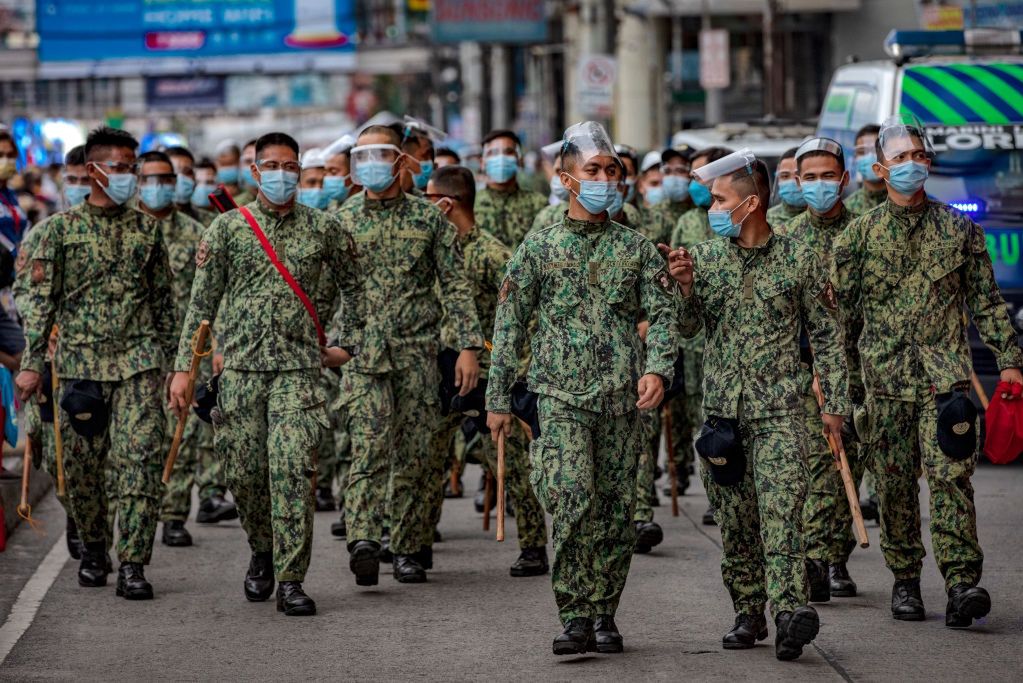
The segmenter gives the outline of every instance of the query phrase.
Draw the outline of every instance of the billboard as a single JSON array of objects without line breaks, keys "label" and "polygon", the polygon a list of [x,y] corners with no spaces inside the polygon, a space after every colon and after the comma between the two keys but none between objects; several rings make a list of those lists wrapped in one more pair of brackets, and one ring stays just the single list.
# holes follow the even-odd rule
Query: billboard
[{"label": "billboard", "polygon": [[90,0],[37,0],[38,53],[43,77],[76,77],[122,75],[182,74],[195,72],[228,73],[261,71],[277,72],[342,69],[354,67],[355,0],[109,0],[101,3]]},{"label": "billboard", "polygon": [[547,37],[547,26],[544,0],[432,0],[432,33],[435,41],[446,43],[469,41],[504,43],[529,43],[544,42]]}]

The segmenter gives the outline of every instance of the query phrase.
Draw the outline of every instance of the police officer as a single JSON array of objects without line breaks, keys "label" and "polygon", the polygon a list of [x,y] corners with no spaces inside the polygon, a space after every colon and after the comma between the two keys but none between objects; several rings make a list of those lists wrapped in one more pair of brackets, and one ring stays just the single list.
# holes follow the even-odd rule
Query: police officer
[{"label": "police officer", "polygon": [[887,198],[887,191],[885,183],[873,170],[873,165],[876,161],[875,145],[880,131],[880,126],[875,124],[867,124],[857,132],[855,140],[855,169],[861,185],[858,189],[845,199],[845,205],[848,211],[855,215],[861,215],[884,203]]},{"label": "police officer", "polygon": [[486,187],[477,193],[475,212],[478,225],[513,249],[519,244],[530,228],[535,217],[547,204],[543,195],[520,187],[517,177],[522,163],[521,141],[513,131],[498,129],[487,134],[483,141],[483,169],[486,179]]},{"label": "police officer", "polygon": [[795,158],[797,148],[790,148],[783,153],[779,161],[775,178],[778,195],[780,201],[767,211],[767,218],[772,228],[776,228],[803,213],[806,207],[806,203],[802,195],[797,178],[798,173]]},{"label": "police officer", "polygon": [[323,210],[327,209],[330,200],[323,188],[325,173],[325,160],[320,148],[310,148],[303,153],[301,159],[301,170],[298,189],[296,198],[298,203],[313,209]]},{"label": "police officer", "polygon": [[[170,158],[176,178],[173,200],[176,210],[197,221],[204,227],[208,226],[217,215],[212,211],[195,206],[191,201],[197,190],[196,171],[196,160],[191,151],[184,147],[174,146],[166,149],[165,154]],[[211,187],[206,193],[206,201],[208,206],[208,194],[214,189]]]}]

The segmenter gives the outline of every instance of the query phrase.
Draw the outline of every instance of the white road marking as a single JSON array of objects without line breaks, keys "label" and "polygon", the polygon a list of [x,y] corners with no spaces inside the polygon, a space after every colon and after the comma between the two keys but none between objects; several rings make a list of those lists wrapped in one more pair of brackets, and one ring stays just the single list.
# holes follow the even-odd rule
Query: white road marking
[{"label": "white road marking", "polygon": [[0,629],[0,665],[2,665],[18,641],[31,625],[42,601],[68,559],[64,534],[62,534],[20,592],[6,621]]}]

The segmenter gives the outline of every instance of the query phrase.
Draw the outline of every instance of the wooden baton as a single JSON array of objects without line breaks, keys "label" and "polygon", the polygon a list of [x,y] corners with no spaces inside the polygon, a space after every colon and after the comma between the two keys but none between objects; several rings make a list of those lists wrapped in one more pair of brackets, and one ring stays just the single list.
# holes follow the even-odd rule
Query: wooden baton
[{"label": "wooden baton", "polygon": [[505,436],[503,431],[499,433],[497,445],[497,473],[496,480],[497,510],[496,514],[497,518],[497,522],[496,541],[503,542],[505,538]]},{"label": "wooden baton", "polygon": [[[844,448],[839,446],[829,431],[825,426],[823,432],[835,461],[836,466],[841,475],[845,492],[853,520],[854,532],[861,548],[869,548],[869,541],[859,503],[858,491],[853,479],[851,471]],[[815,382],[814,392],[819,407],[823,413],[824,396]]]},{"label": "wooden baton", "polygon": [[[189,406],[194,398],[195,386],[199,373],[202,360],[213,352],[216,343],[211,343],[209,349],[205,351],[199,351],[205,348],[210,335],[210,322],[204,319],[193,337],[193,355],[190,366],[186,394],[187,402]],[[162,483],[168,484],[176,461],[188,417],[188,405],[184,417],[178,416],[175,432],[163,472]]]}]

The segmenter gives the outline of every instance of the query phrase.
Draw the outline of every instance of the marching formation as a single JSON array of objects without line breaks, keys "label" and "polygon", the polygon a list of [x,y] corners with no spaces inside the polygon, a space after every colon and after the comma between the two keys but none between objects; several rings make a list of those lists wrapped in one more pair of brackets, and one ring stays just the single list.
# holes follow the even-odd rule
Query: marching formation
[{"label": "marching formation", "polygon": [[82,588],[105,586],[117,560],[116,594],[131,601],[155,597],[145,573],[158,533],[168,547],[189,547],[192,487],[199,487],[198,524],[239,518],[252,552],[249,566],[237,569],[246,601],[270,600],[287,616],[315,615],[317,606],[302,586],[311,561],[314,512],[340,510],[330,533],[345,540],[347,563],[357,586],[377,586],[384,565],[401,584],[427,582],[444,499],[464,495],[464,464],[483,465],[476,510],[514,514],[520,553],[508,571],[515,579],[550,574],[561,631],[553,640],[554,655],[623,652],[616,615],[634,553],[648,553],[665,538],[654,517],[662,453],[675,499],[698,472],[711,503],[703,521],[721,528],[721,575],[736,614],[721,643],[725,649],[750,649],[774,632],[777,659],[796,660],[821,628],[813,603],[857,595],[846,562],[857,543],[866,544],[857,492],[868,473],[878,500],[883,557],[893,576],[891,612],[895,620],[924,620],[919,476],[928,478],[932,548],[947,590],[946,626],[963,629],[990,612],[970,479],[977,462],[979,419],[969,395],[972,364],[966,330],[971,321],[994,354],[1002,382],[1023,384],[1023,355],[999,292],[981,226],[925,192],[933,151],[919,121],[898,115],[857,133],[854,159],[833,139],[811,138],[784,154],[774,170],[746,148],[637,150],[614,143],[599,122],[579,122],[542,151],[547,172],[532,190],[520,140],[512,130],[493,130],[466,159],[442,144],[445,134],[415,119],[368,127],[304,152],[289,134],[271,131],[241,147],[223,143],[211,161],[181,146],[143,152],[127,131],[101,127],[67,154],[61,172],[62,208],[33,224],[8,187],[17,154],[14,138],[0,130],[0,232],[14,261],[5,264],[18,309],[0,323],[0,361],[16,372],[32,457],[55,477]]}]

